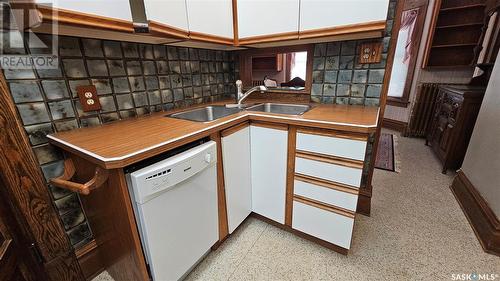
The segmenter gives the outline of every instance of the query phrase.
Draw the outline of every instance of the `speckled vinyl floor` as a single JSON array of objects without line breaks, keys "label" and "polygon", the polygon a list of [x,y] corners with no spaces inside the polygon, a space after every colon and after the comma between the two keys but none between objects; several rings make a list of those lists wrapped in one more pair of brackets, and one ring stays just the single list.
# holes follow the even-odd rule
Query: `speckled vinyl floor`
[{"label": "speckled vinyl floor", "polygon": [[[452,274],[473,273],[487,273],[500,274],[500,258],[484,253],[458,204],[449,189],[453,176],[451,172],[447,175],[442,175],[440,165],[428,147],[424,146],[423,140],[399,137],[398,148],[401,159],[401,173],[397,173],[380,170],[376,170],[374,178],[374,192],[371,217],[357,215],[351,251],[348,256],[341,255],[253,218],[248,219],[218,250],[211,253],[192,271],[186,280],[448,280],[452,280]],[[94,281],[112,280],[106,272],[97,277]]]}]

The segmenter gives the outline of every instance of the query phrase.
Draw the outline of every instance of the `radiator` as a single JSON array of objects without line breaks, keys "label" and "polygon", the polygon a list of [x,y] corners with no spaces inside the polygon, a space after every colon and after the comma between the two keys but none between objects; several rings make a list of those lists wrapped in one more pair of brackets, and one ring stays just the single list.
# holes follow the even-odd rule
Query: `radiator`
[{"label": "radiator", "polygon": [[424,83],[419,86],[417,94],[416,101],[413,107],[411,117],[406,133],[407,136],[414,137],[425,137],[428,129],[432,121],[432,119],[435,109],[436,103],[436,99],[438,95],[438,88],[439,84]]}]

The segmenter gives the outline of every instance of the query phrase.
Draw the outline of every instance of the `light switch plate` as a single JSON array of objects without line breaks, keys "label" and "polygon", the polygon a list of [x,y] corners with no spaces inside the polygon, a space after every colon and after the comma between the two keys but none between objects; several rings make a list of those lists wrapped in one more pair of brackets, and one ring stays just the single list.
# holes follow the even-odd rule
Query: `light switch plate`
[{"label": "light switch plate", "polygon": [[378,41],[380,42],[374,42],[364,43],[360,44],[359,49],[359,64],[364,64],[377,63],[381,62],[382,56],[382,42]]},{"label": "light switch plate", "polygon": [[93,85],[87,85],[85,86],[79,86],[76,88],[81,105],[84,112],[92,111],[96,111],[101,109],[101,107],[98,96],[97,95],[96,87]]}]

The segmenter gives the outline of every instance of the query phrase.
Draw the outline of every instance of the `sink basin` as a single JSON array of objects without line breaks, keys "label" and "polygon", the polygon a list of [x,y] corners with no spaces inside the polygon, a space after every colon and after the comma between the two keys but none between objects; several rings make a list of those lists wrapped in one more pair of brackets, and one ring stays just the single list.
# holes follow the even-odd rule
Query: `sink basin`
[{"label": "sink basin", "polygon": [[181,119],[194,121],[201,122],[205,122],[212,121],[232,114],[242,111],[238,108],[227,108],[222,105],[215,105],[213,106],[208,106],[191,110],[184,111],[167,115],[169,117]]},{"label": "sink basin", "polygon": [[254,106],[248,107],[247,110],[251,111],[255,111],[273,113],[292,115],[301,115],[311,109],[311,106],[307,105],[286,104],[270,103],[262,103],[264,104],[259,104]]}]

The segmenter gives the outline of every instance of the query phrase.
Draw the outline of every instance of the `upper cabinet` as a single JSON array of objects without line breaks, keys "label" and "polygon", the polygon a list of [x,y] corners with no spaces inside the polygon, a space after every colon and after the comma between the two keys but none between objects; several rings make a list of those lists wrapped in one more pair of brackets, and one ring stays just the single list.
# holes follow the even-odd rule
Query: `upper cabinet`
[{"label": "upper cabinet", "polygon": [[389,0],[332,0],[328,1],[320,0],[300,0],[300,32],[303,37],[311,33],[316,33],[320,31],[339,29],[341,27],[347,30],[351,28],[362,28],[363,31],[373,29],[380,29],[381,26],[385,26],[388,10]]},{"label": "upper cabinet", "polygon": [[[233,15],[232,0],[186,0],[187,10],[187,17],[189,24],[190,37],[194,39],[204,39],[213,41],[219,39],[228,43],[232,44],[234,39],[233,30]],[[220,38],[213,38],[215,37],[222,37]]]},{"label": "upper cabinet", "polygon": [[294,39],[298,39],[299,21],[299,0],[269,0],[265,1],[247,0],[237,0],[237,10],[238,32],[240,44],[247,44],[256,43],[260,41],[273,41]]},{"label": "upper cabinet", "polygon": [[162,33],[169,36],[172,35],[188,38],[188,24],[186,0],[170,0],[166,1],[162,0],[144,0],[144,6],[147,19],[150,23],[150,30],[156,33]]},{"label": "upper cabinet", "polygon": [[86,33],[81,33],[74,29],[68,31],[66,27],[89,28],[96,30],[114,31],[132,33],[133,29],[131,8],[128,0],[98,1],[51,0],[35,0],[41,16],[43,25],[34,30],[44,33],[54,33],[54,29],[50,27],[57,23],[57,27],[58,34],[66,35],[81,36]]},{"label": "upper cabinet", "polygon": [[110,18],[128,21],[132,22],[132,16],[130,7],[129,0],[96,1],[86,1],[64,0],[51,1],[43,0],[36,0],[37,4],[43,5],[44,6],[50,3],[52,8],[68,10],[69,11]]}]

